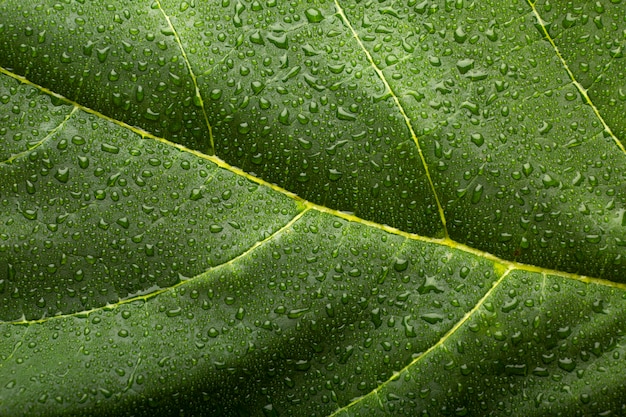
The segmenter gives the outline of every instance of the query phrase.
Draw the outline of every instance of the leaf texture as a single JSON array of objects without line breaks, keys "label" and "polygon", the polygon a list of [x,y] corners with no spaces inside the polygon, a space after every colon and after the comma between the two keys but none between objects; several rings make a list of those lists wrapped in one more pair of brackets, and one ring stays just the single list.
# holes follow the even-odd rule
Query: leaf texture
[{"label": "leaf texture", "polygon": [[61,2],[54,4],[0,1],[0,376],[0,415],[580,415],[624,413],[625,210],[625,139],[623,52],[626,42],[626,5],[618,0],[593,2],[405,1],[353,2],[163,1],[147,2]]}]

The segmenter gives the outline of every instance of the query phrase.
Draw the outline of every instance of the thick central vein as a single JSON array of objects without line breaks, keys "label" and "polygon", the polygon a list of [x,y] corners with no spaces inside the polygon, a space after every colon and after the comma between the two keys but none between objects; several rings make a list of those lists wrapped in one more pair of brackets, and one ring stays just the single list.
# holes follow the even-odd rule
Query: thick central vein
[{"label": "thick central vein", "polygon": [[387,91],[389,92],[401,114],[410,133],[412,139],[416,146],[417,150],[425,171],[425,173],[436,202],[445,237],[448,237],[445,214],[441,204],[435,187],[418,138],[412,125],[411,120],[400,102],[398,97],[391,87],[382,71],[376,64],[370,52],[366,49],[359,36],[347,17],[337,0],[335,0],[335,5],[339,15],[351,31],[353,36],[361,48],[376,73],[383,83]]},{"label": "thick central vein", "polygon": [[180,36],[174,27],[169,17],[161,5],[160,0],[155,1],[168,24],[169,27],[173,33],[186,65],[195,88],[195,100],[197,100],[203,114],[206,126],[208,130],[210,143],[210,155],[215,155],[215,144],[212,130],[200,91],[197,79],[182,43]]},{"label": "thick central vein", "polygon": [[[307,211],[313,210],[341,218],[348,221],[362,224],[395,235],[402,236],[408,239],[443,246],[453,250],[459,250],[507,267],[522,271],[549,274],[590,284],[606,286],[626,291],[626,283],[620,283],[598,278],[575,274],[508,260],[500,258],[492,254],[466,245],[449,238],[436,238],[423,236],[408,232],[386,225],[367,220],[351,214],[326,207],[303,199],[294,193],[246,172],[225,162],[218,157],[205,154],[188,148],[183,145],[172,142],[141,129],[112,118],[32,82],[27,79],[1,67],[0,73],[10,77],[18,81],[32,86],[49,95],[57,98],[75,107],[74,111],[80,110],[129,130],[141,137],[153,140],[210,162],[221,168],[261,186],[268,188],[293,200],[304,208],[299,217]],[[135,298],[147,299],[152,297],[147,294]],[[292,219],[291,224],[298,219]],[[84,314],[89,312],[83,310]]]},{"label": "thick central vein", "polygon": [[612,131],[589,96],[587,90],[578,81],[561,53],[554,40],[550,35],[533,1],[527,0],[528,4],[530,5],[544,36],[548,40],[569,76],[572,82],[590,106],[606,132],[610,135],[622,152],[626,153],[626,149],[617,137]]}]

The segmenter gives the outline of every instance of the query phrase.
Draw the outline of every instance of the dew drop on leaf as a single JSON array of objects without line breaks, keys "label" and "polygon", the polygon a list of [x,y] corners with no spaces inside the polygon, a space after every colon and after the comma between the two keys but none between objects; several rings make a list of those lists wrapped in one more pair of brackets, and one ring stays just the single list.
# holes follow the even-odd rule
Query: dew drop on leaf
[{"label": "dew drop on leaf", "polygon": [[322,13],[319,9],[315,8],[310,8],[305,11],[305,15],[309,23],[317,23],[321,22],[324,18],[323,14]]}]

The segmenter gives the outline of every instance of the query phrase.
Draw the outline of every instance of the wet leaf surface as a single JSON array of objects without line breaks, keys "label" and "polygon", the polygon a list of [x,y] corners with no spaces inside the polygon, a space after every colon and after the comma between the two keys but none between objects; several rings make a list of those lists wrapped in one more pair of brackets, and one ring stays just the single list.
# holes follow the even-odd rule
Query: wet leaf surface
[{"label": "wet leaf surface", "polygon": [[623,414],[626,249],[625,140],[626,83],[623,72],[626,8],[624,2],[381,1],[377,2],[167,1],[61,2],[54,4],[0,1],[0,391],[0,414],[12,415],[520,415]]}]

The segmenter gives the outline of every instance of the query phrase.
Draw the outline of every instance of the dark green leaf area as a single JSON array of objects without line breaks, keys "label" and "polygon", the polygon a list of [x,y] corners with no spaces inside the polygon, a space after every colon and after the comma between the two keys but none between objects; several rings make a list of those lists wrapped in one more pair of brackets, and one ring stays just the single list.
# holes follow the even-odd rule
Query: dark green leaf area
[{"label": "dark green leaf area", "polygon": [[27,4],[0,4],[0,13],[3,17],[0,32],[0,64],[31,81],[115,119],[143,128],[158,136],[169,138],[195,149],[209,150],[206,123],[189,70],[171,31],[160,10],[150,1],[141,1],[128,5],[118,1],[104,4],[89,2]]},{"label": "dark green leaf area", "polygon": [[[3,346],[5,384],[0,387],[1,409],[39,414],[58,401],[71,410],[80,410],[82,404],[101,404],[89,411],[95,415],[170,415],[182,407],[194,415],[263,415],[263,410],[272,409],[283,415],[326,415],[382,384],[434,344],[482,298],[498,277],[491,262],[467,253],[436,244],[414,241],[311,210],[291,226],[242,257],[212,269],[147,300],[143,297],[84,314],[50,319],[21,326],[2,324],[2,333],[20,342]],[[58,384],[58,379],[71,380],[73,385]],[[40,363],[47,363],[45,372],[41,372]]]},{"label": "dark green leaf area", "polygon": [[[156,291],[198,274],[213,266],[229,261],[273,233],[294,217],[299,210],[295,201],[218,167],[214,164],[151,139],[144,139],[127,129],[80,111],[75,111],[50,134],[31,148],[13,156],[9,162],[0,164],[0,198],[3,225],[0,248],[0,320],[34,319],[92,309],[139,294]],[[41,106],[55,108],[50,102],[30,109],[25,96],[19,104],[25,108],[21,113],[27,121],[37,116]]]},{"label": "dark green leaf area", "polygon": [[[378,13],[359,3],[345,4],[343,11],[377,67],[381,70],[416,132],[446,219],[448,234],[455,240],[508,259],[565,271],[623,281],[626,273],[626,252],[624,246],[625,170],[626,156],[578,90],[544,34],[536,29],[536,18],[531,7],[526,8],[514,3],[498,4],[498,19],[489,21],[486,17],[494,7],[489,1],[465,7],[422,3],[414,8],[383,3]],[[613,102],[619,101],[617,91],[623,84],[607,88]]]},{"label": "dark green leaf area", "polygon": [[412,367],[399,373],[388,383],[353,406],[344,410],[337,416],[422,415],[456,416],[461,415],[498,415],[533,416],[560,415],[575,416],[623,413],[624,387],[626,383],[624,357],[625,304],[623,296],[606,287],[567,280],[560,277],[513,271],[461,328]]},{"label": "dark green leaf area", "polygon": [[623,116],[626,112],[626,85],[624,72],[625,58],[624,32],[626,28],[626,19],[622,1],[587,2],[579,0],[554,4],[543,0],[536,2],[535,7],[543,19],[548,32],[574,76],[582,86],[608,126],[622,143],[626,145],[626,121]]}]

